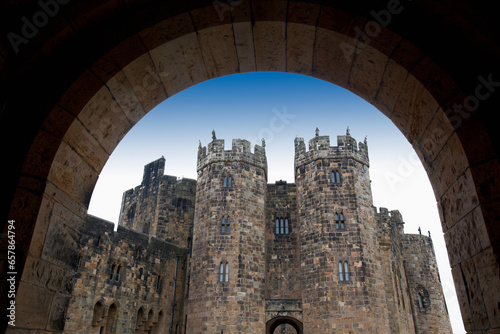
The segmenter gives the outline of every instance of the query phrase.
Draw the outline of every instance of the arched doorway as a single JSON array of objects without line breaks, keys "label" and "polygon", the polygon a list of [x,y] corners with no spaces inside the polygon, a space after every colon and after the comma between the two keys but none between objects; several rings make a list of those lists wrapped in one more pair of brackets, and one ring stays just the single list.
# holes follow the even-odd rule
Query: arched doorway
[{"label": "arched doorway", "polygon": [[[377,3],[327,4],[317,1],[236,1],[221,9],[209,1],[190,4],[151,0],[107,3],[75,0],[53,2],[50,18],[38,2],[21,1],[3,4],[0,12],[10,16],[3,21],[0,68],[3,85],[0,125],[4,154],[10,160],[3,167],[6,174],[2,206],[3,230],[6,235],[10,225],[16,225],[16,304],[23,305],[16,314],[17,328],[63,331],[64,304],[69,292],[65,284],[50,289],[33,271],[43,269],[71,273],[77,260],[78,234],[94,185],[107,158],[127,131],[157,104],[181,90],[208,79],[228,74],[255,71],[284,71],[309,75],[337,84],[369,101],[392,120],[412,144],[427,170],[437,200],[466,328],[471,331],[500,328],[496,316],[500,293],[490,294],[491,288],[500,285],[498,216],[500,199],[496,185],[500,184],[499,142],[495,119],[500,99],[498,66],[499,46],[491,32],[499,31],[494,8],[479,7],[478,3],[465,1],[459,7],[453,3],[431,6],[424,3],[398,3]],[[23,17],[37,19],[39,26],[23,36]],[[7,238],[3,238],[1,248],[7,249]],[[54,321],[46,328],[48,313]],[[31,295],[43,296],[34,303]],[[464,33],[475,27],[474,34]]]},{"label": "arched doorway", "polygon": [[289,334],[297,333],[298,334],[303,334],[303,327],[302,323],[298,320],[294,318],[290,317],[276,317],[266,322],[266,334],[284,333]]}]

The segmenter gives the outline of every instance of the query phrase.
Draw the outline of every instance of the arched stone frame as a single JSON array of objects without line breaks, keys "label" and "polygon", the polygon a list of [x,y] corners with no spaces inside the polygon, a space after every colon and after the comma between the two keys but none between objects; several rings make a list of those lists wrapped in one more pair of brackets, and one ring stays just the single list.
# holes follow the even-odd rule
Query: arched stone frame
[{"label": "arched stone frame", "polygon": [[297,334],[303,334],[303,323],[298,320],[294,318],[286,316],[279,316],[269,320],[266,324],[266,334],[273,334],[275,329],[280,325],[284,324],[288,324],[295,328],[297,332]]},{"label": "arched stone frame", "polygon": [[165,312],[161,309],[158,313],[158,318],[152,333],[154,334],[167,333],[167,326],[166,322],[167,318],[165,316]]},{"label": "arched stone frame", "polygon": [[148,311],[147,315],[147,319],[144,325],[144,332],[147,333],[151,332],[154,328],[157,321],[157,314],[155,314],[155,312],[153,308],[152,308]]},{"label": "arched stone frame", "polygon": [[[482,38],[448,34],[446,40],[427,36],[416,45],[409,40],[418,38],[411,33],[418,24],[413,20],[382,28],[367,44],[356,38],[355,32],[374,22],[371,13],[375,4],[336,8],[311,2],[275,1],[271,6],[254,0],[251,5],[245,1],[221,18],[209,3],[186,12],[184,5],[164,5],[149,15],[147,24],[139,18],[116,36],[101,33],[121,25],[116,20],[114,4],[102,8],[88,1],[85,9],[77,12],[84,16],[110,19],[84,20],[73,26],[80,34],[63,34],[59,27],[68,27],[65,15],[57,15],[49,26],[62,33],[49,44],[41,34],[22,50],[24,54],[5,57],[7,65],[13,66],[9,59],[27,59],[36,52],[48,57],[33,58],[24,72],[11,71],[12,89],[24,87],[8,95],[12,100],[3,107],[3,115],[8,115],[2,135],[9,139],[7,174],[12,175],[6,182],[6,218],[26,223],[18,235],[20,273],[25,264],[35,263],[46,268],[56,267],[71,271],[70,257],[51,251],[58,243],[44,248],[45,241],[55,240],[55,231],[64,231],[68,224],[77,231],[82,222],[94,184],[108,156],[129,128],[157,104],[174,93],[207,79],[232,73],[267,70],[284,71],[311,75],[346,88],[372,103],[392,120],[414,146],[430,177],[438,203],[465,324],[470,329],[500,326],[495,317],[499,294],[490,294],[486,286],[498,286],[498,234],[497,223],[499,197],[495,185],[499,183],[498,145],[493,132],[487,129],[499,95],[493,95],[494,86],[485,84],[496,80],[496,52],[477,52],[489,48]],[[18,287],[17,303],[27,303],[31,294],[54,294],[28,273]],[[425,27],[442,27],[435,32],[454,32],[455,23],[426,8],[415,4],[419,18],[434,17]],[[456,67],[446,60],[468,52],[439,46],[450,40],[450,36],[461,36],[459,45],[468,45],[469,67]],[[16,127],[16,108],[37,111],[29,126]],[[461,22],[469,22],[467,13],[480,10],[470,3],[463,6],[445,6],[445,13],[464,10]],[[462,106],[475,98],[482,103],[475,113],[453,111],[455,105]],[[71,54],[72,48],[58,47],[72,41],[81,43],[84,53]],[[57,235],[70,249],[76,249],[77,240],[70,235]],[[134,9],[124,12],[131,17],[147,12],[148,1]],[[174,54],[182,49],[182,59],[189,59],[191,67],[183,68]],[[58,84],[45,88],[36,78],[45,79],[55,77]],[[50,58],[53,65],[71,63],[79,65],[72,67],[42,66]],[[36,309],[59,309],[55,298],[53,304],[37,305]],[[354,52],[347,59],[340,46],[353,48]],[[73,0],[68,8],[79,7],[81,3]],[[23,144],[12,145],[11,138],[16,138]],[[62,216],[72,216],[70,222],[61,220]],[[19,314],[19,323],[23,324],[23,315]],[[465,241],[471,247],[460,247]],[[33,97],[22,99],[19,94]],[[167,70],[167,64],[177,65]],[[482,27],[474,31],[480,35]],[[473,286],[466,282],[480,282]]]},{"label": "arched stone frame", "polygon": [[91,322],[92,330],[97,332],[98,333],[100,332],[100,328],[105,326],[106,312],[105,304],[104,300],[100,299],[94,303],[93,313]]},{"label": "arched stone frame", "polygon": [[108,308],[106,320],[106,324],[105,333],[107,334],[111,334],[116,333],[116,329],[118,314],[118,303],[116,302],[112,302],[109,306]]},{"label": "arched stone frame", "polygon": [[140,334],[144,333],[145,325],[147,322],[147,314],[145,310],[144,306],[140,306],[136,313],[135,326],[135,332],[136,334]]}]

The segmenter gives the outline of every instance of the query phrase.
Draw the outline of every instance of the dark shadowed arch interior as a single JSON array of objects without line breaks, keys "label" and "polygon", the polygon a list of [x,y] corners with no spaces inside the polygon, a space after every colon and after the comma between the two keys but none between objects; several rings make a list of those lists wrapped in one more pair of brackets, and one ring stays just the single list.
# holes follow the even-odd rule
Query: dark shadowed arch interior
[{"label": "dark shadowed arch interior", "polygon": [[266,334],[273,334],[276,328],[281,325],[285,324],[289,324],[290,325],[296,330],[297,334],[303,334],[303,326],[301,322],[295,318],[289,317],[283,316],[285,317],[276,317],[270,320],[266,323]]},{"label": "dark shadowed arch interior", "polygon": [[[148,1],[75,1],[57,1],[49,18],[28,34],[24,24],[46,8],[35,2],[21,1],[1,5],[3,38],[0,45],[0,70],[2,85],[0,132],[7,163],[2,210],[5,235],[10,225],[16,224],[17,278],[17,326],[8,331],[29,329],[61,332],[64,325],[64,306],[70,296],[71,274],[77,260],[79,234],[94,185],[108,157],[129,129],[157,104],[178,92],[205,80],[229,74],[256,71],[281,71],[309,75],[341,86],[370,102],[391,119],[414,147],[428,173],[438,204],[465,326],[470,333],[499,330],[498,310],[500,295],[493,287],[499,286],[499,191],[498,132],[494,121],[500,98],[497,90],[500,85],[498,27],[493,8],[482,7],[476,2],[365,2],[328,4],[321,1],[237,1],[225,11],[217,10],[211,1],[182,2]],[[50,281],[40,277],[39,272],[59,272],[58,280]],[[1,249],[7,249],[7,238],[2,238]],[[42,296],[34,301],[32,295]]]}]

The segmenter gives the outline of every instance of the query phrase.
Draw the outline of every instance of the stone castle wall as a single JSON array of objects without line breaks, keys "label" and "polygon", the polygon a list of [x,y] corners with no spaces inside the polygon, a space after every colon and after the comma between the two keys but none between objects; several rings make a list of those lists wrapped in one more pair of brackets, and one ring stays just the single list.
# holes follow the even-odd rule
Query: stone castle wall
[{"label": "stone castle wall", "polygon": [[295,184],[289,184],[283,181],[267,185],[266,214],[266,287],[265,299],[301,299],[300,256],[300,227],[296,209],[296,188]]},{"label": "stone castle wall", "polygon": [[[342,333],[451,333],[431,239],[425,236],[404,234],[404,223],[400,213],[382,208],[377,212],[372,203],[367,142],[357,144],[349,133],[337,137],[337,146],[330,146],[330,138],[317,133],[306,150],[303,138],[295,138],[295,183],[280,181],[268,185],[265,145],[255,145],[252,153],[249,141],[233,139],[231,149],[225,151],[224,140],[214,138],[206,147],[198,146],[197,181],[164,175],[165,159],[161,158],[145,166],[142,184],[124,193],[118,230],[114,233],[112,225],[89,215],[85,231],[66,328],[68,333],[108,333],[167,333],[171,324],[174,333],[262,333],[276,330],[287,333],[317,332]],[[120,279],[116,280],[111,273],[120,265]],[[173,285],[175,285],[175,308],[172,316]],[[157,287],[158,277],[162,277],[161,290]]]},{"label": "stone castle wall", "polygon": [[[166,333],[170,326],[181,328],[185,325],[181,316],[184,303],[183,296],[183,284],[186,274],[186,250],[158,239],[119,226],[117,231],[112,231],[115,225],[88,215],[75,274],[73,295],[68,308],[68,315],[64,333],[145,333],[149,330]],[[172,310],[172,302],[174,298],[174,285],[176,306]]]},{"label": "stone castle wall", "polygon": [[163,157],[146,165],[144,171],[142,184],[125,192],[123,196],[119,221],[120,225],[186,248],[192,237],[192,226],[196,188],[196,180],[184,179],[179,180],[174,176],[163,175],[165,167],[165,160]]}]

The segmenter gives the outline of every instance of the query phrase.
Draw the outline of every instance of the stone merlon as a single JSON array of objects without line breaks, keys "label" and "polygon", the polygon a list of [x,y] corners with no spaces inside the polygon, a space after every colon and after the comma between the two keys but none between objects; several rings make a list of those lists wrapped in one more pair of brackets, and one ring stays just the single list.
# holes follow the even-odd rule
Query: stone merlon
[{"label": "stone merlon", "polygon": [[318,159],[331,158],[335,159],[342,158],[348,158],[353,159],[369,167],[368,147],[366,141],[357,143],[355,139],[351,137],[348,129],[345,135],[341,135],[337,136],[337,146],[330,146],[330,136],[319,136],[319,130],[316,130],[316,136],[308,141],[308,151],[306,151],[305,143],[303,138],[295,137],[295,167],[302,166]]},{"label": "stone merlon", "polygon": [[255,145],[253,154],[251,151],[251,144],[249,141],[242,139],[232,139],[232,150],[224,150],[225,141],[222,139],[214,139],[205,147],[199,146],[197,160],[197,171],[212,163],[235,161],[248,163],[254,166],[264,169],[267,177],[267,160],[264,146],[259,145]]}]

